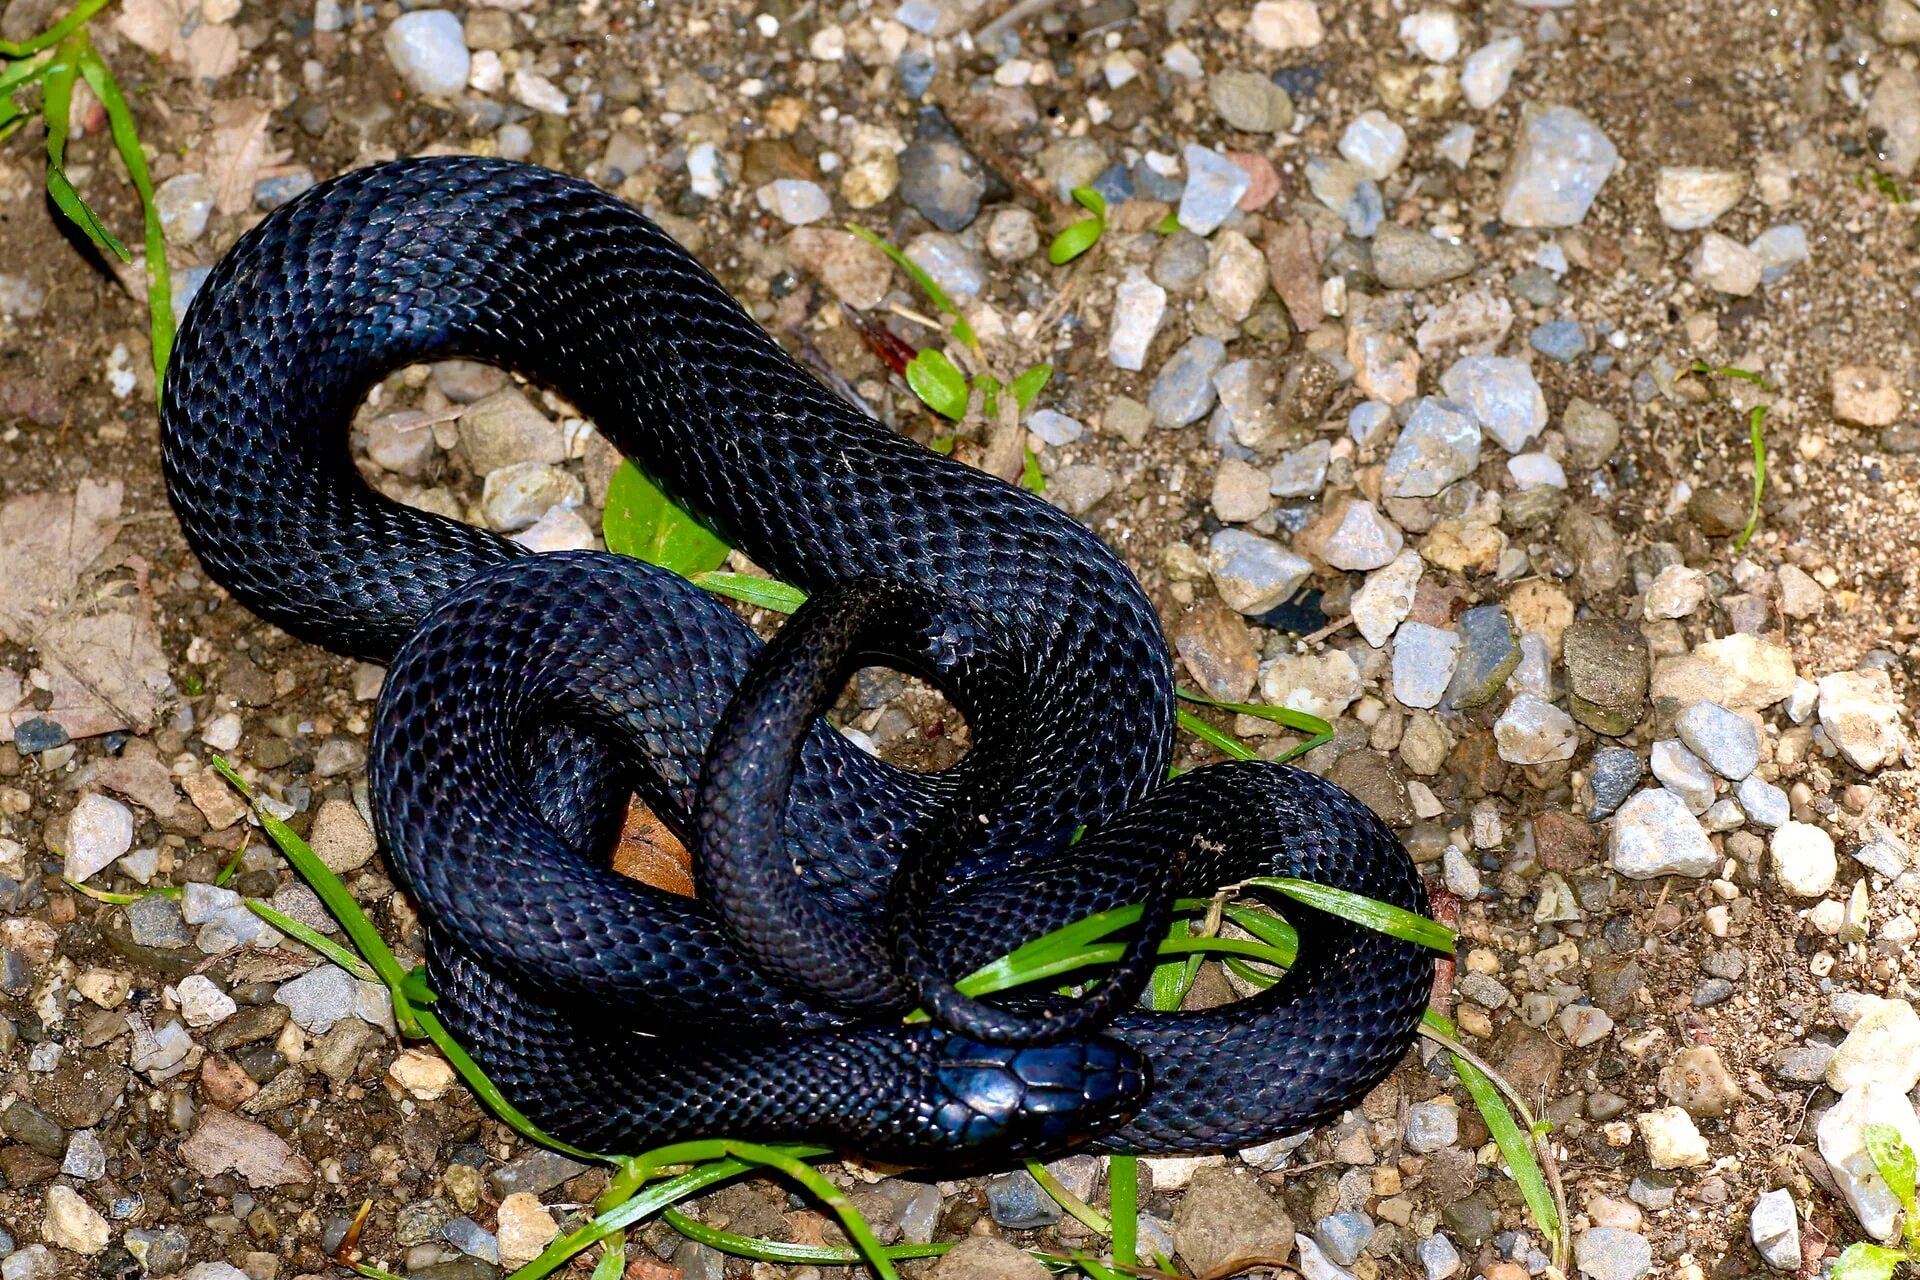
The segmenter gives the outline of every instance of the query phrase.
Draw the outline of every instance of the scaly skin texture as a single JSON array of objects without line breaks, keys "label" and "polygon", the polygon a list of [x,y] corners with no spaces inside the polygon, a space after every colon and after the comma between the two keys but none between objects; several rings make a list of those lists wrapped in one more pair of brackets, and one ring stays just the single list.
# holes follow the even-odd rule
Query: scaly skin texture
[{"label": "scaly skin texture", "polygon": [[[271,215],[219,264],[188,312],[165,383],[162,463],[184,532],[211,574],[250,608],[297,635],[340,652],[392,663],[370,758],[377,819],[392,862],[429,923],[446,1018],[513,1100],[560,1138],[609,1151],[704,1135],[829,1142],[897,1159],[998,1158],[1092,1142],[1101,1150],[1190,1151],[1241,1147],[1325,1120],[1373,1086],[1410,1043],[1432,965],[1413,947],[1300,910],[1301,964],[1262,998],[1201,1015],[1108,1014],[1139,991],[1144,946],[1092,1009],[1036,1001],[962,1002],[944,980],[1087,912],[1145,900],[1153,933],[1169,897],[1264,873],[1300,875],[1424,910],[1421,883],[1392,834],[1347,794],[1300,771],[1264,764],[1217,766],[1165,783],[1173,720],[1171,666],[1156,617],[1134,578],[1085,528],[1038,499],[900,438],[821,389],[658,227],[595,187],[530,167],[464,157],[397,161],[327,182]],[[533,557],[494,535],[391,503],[365,487],[346,456],[346,423],[369,386],[397,365],[457,355],[496,362],[555,386],[616,443],[768,570],[829,601],[762,667],[757,640],[728,610],[671,574],[604,554]],[[917,776],[869,758],[809,712],[846,669],[875,654],[929,676],[967,716],[974,747],[955,769]],[[711,901],[679,899],[614,876],[602,853],[632,788],[693,845]],[[922,995],[936,1022],[902,1028],[898,1014]]]}]

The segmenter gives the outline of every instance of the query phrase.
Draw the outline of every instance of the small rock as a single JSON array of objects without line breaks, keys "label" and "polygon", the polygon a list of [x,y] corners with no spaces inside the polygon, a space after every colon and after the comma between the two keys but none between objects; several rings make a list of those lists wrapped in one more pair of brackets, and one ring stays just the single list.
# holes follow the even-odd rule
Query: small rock
[{"label": "small rock", "polygon": [[1458,1139],[1458,1109],[1449,1102],[1424,1102],[1408,1107],[1404,1136],[1409,1149],[1422,1154],[1428,1154],[1453,1145]]},{"label": "small rock", "polygon": [[1710,1045],[1692,1045],[1678,1051],[1661,1070],[1658,1083],[1662,1093],[1694,1117],[1713,1118],[1725,1115],[1741,1097],[1741,1090],[1724,1064],[1717,1049]]},{"label": "small rock", "polygon": [[1821,827],[1790,820],[1775,831],[1769,845],[1775,878],[1787,892],[1797,897],[1816,898],[1825,894],[1832,886],[1837,874],[1837,861],[1832,837]]},{"label": "small rock", "polygon": [[972,299],[986,286],[986,267],[977,253],[958,237],[945,232],[932,232],[916,236],[905,245],[905,255],[930,276],[950,295],[963,301]]},{"label": "small rock", "polygon": [[45,1188],[42,1239],[55,1247],[90,1256],[104,1252],[111,1234],[106,1220],[76,1192],[63,1184],[55,1183]]},{"label": "small rock", "polygon": [[1612,814],[1638,784],[1643,775],[1643,766],[1636,752],[1626,748],[1608,747],[1596,751],[1592,757],[1590,782],[1594,795],[1594,803],[1588,814],[1589,821],[1598,821]]},{"label": "small rock", "polygon": [[1282,132],[1293,122],[1293,105],[1286,91],[1258,71],[1226,70],[1209,77],[1207,88],[1209,102],[1221,119],[1231,127],[1245,132],[1268,134]]},{"label": "small rock", "polygon": [[1443,373],[1442,386],[1448,398],[1460,405],[1509,453],[1519,452],[1547,426],[1548,416],[1544,395],[1530,368],[1523,361],[1509,357],[1466,356],[1456,362]]},{"label": "small rock", "polygon": [[106,1151],[98,1135],[91,1129],[84,1129],[72,1134],[62,1161],[61,1173],[83,1181],[96,1181],[105,1176],[107,1163]]},{"label": "small rock", "polygon": [[1212,378],[1225,362],[1225,346],[1218,338],[1198,336],[1191,339],[1166,362],[1151,388],[1147,403],[1153,413],[1155,425],[1165,429],[1178,428],[1199,420],[1213,407],[1217,395]]},{"label": "small rock", "polygon": [[1390,564],[1402,551],[1404,538],[1398,527],[1384,517],[1372,503],[1356,497],[1339,501],[1296,539],[1296,546],[1334,568],[1346,571],[1369,571]]},{"label": "small rock", "polygon": [[1649,879],[1667,875],[1705,877],[1719,871],[1722,859],[1682,798],[1665,788],[1652,788],[1638,792],[1621,805],[1615,815],[1608,853],[1614,869],[1632,879]]},{"label": "small rock", "polygon": [[1805,229],[1799,225],[1787,224],[1769,228],[1754,239],[1748,247],[1762,263],[1762,285],[1769,285],[1784,277],[1795,267],[1810,257],[1810,245]]},{"label": "small rock", "polygon": [[1324,486],[1331,459],[1331,443],[1325,440],[1316,440],[1298,449],[1290,451],[1268,473],[1270,495],[1280,497],[1310,497],[1318,495]]},{"label": "small rock", "polygon": [[1529,345],[1543,355],[1562,363],[1572,363],[1586,353],[1588,346],[1585,330],[1578,321],[1569,319],[1549,322],[1536,327],[1529,336]]},{"label": "small rock", "polygon": [[1909,1001],[1883,998],[1860,1018],[1834,1053],[1825,1073],[1826,1083],[1840,1094],[1868,1081],[1876,1081],[1906,1093],[1920,1083],[1920,1018]]},{"label": "small rock", "polygon": [[1651,1271],[1652,1251],[1650,1243],[1639,1233],[1608,1226],[1594,1226],[1578,1234],[1574,1243],[1575,1262],[1580,1273],[1592,1280],[1639,1280]]},{"label": "small rock", "polygon": [[1296,1234],[1295,1243],[1300,1254],[1298,1265],[1303,1280],[1357,1280],[1353,1273],[1335,1264],[1323,1251],[1313,1238],[1303,1234]]},{"label": "small rock", "polygon": [[1620,163],[1617,150],[1593,121],[1573,108],[1530,103],[1522,111],[1521,123],[1501,186],[1501,219],[1510,226],[1526,228],[1573,227],[1582,222],[1598,193]]},{"label": "small rock", "polygon": [[[475,472],[482,475],[518,463],[561,463],[568,456],[562,427],[540,411],[519,387],[509,384],[469,405],[462,414],[459,424],[460,451]],[[430,430],[412,433],[432,438]]]},{"label": "small rock", "polygon": [[1767,1192],[1758,1197],[1750,1216],[1749,1235],[1752,1242],[1769,1266],[1786,1271],[1797,1271],[1802,1264],[1802,1256],[1797,1212],[1791,1193],[1783,1188]]},{"label": "small rock", "polygon": [[1525,48],[1524,41],[1515,35],[1494,40],[1471,54],[1463,66],[1461,77],[1461,88],[1468,105],[1477,110],[1486,110],[1496,105],[1507,92],[1513,76],[1524,56]]},{"label": "small rock", "polygon": [[1750,776],[1741,781],[1736,791],[1736,800],[1748,820],[1756,825],[1772,829],[1780,828],[1789,820],[1791,813],[1789,797],[1782,789],[1757,777]]},{"label": "small rock", "polygon": [[1562,636],[1562,655],[1568,678],[1570,711],[1577,720],[1603,735],[1619,736],[1628,732],[1644,718],[1649,680],[1649,657],[1646,640],[1635,627],[1617,619],[1590,617],[1575,620]]},{"label": "small rock", "polygon": [[1737,782],[1751,774],[1759,763],[1760,741],[1758,729],[1745,717],[1710,702],[1697,702],[1686,708],[1674,722],[1681,740],[1714,771],[1729,780]]},{"label": "small rock", "polygon": [[997,1224],[1011,1230],[1027,1230],[1053,1225],[1061,1220],[1062,1210],[1058,1202],[1045,1192],[1031,1175],[1022,1170],[994,1175],[987,1181],[988,1210]]},{"label": "small rock", "polygon": [[1118,480],[1108,468],[1095,464],[1070,464],[1048,474],[1047,498],[1071,515],[1084,516],[1108,496],[1115,488]]},{"label": "small rock", "polygon": [[1410,612],[1423,570],[1422,562],[1417,552],[1403,551],[1391,563],[1369,575],[1365,583],[1353,595],[1351,610],[1357,628],[1370,645],[1376,648],[1383,647]]},{"label": "small rock", "polygon": [[1197,1169],[1176,1213],[1174,1228],[1178,1255],[1190,1275],[1228,1275],[1258,1263],[1277,1264],[1285,1261],[1292,1248],[1294,1225],[1280,1201],[1258,1184],[1247,1170],[1214,1166]]},{"label": "small rock", "polygon": [[1438,397],[1424,397],[1416,401],[1408,421],[1387,461],[1382,483],[1386,494],[1402,498],[1436,496],[1455,482],[1471,474],[1479,465],[1481,432],[1477,421],[1460,406]]},{"label": "small rock", "polygon": [[1305,163],[1305,176],[1316,199],[1344,219],[1350,234],[1362,239],[1370,239],[1381,226],[1385,216],[1383,199],[1378,184],[1344,159],[1313,157]]},{"label": "small rock", "polygon": [[1818,712],[1823,730],[1853,765],[1867,773],[1901,761],[1906,744],[1901,722],[1900,704],[1894,694],[1888,673],[1880,667],[1822,676],[1817,683],[1819,691]]},{"label": "small rock", "polygon": [[1516,669],[1522,656],[1517,632],[1505,609],[1498,605],[1482,605],[1462,613],[1458,625],[1462,645],[1460,658],[1447,691],[1447,703],[1450,709],[1467,709],[1484,705],[1492,700]]},{"label": "small rock", "polygon": [[996,211],[988,221],[985,239],[986,250],[996,261],[1009,262],[1024,260],[1037,252],[1040,244],[1038,222],[1032,212],[1017,206],[1011,206]]},{"label": "small rock", "polygon": [[1037,1259],[1004,1240],[992,1237],[970,1237],[961,1241],[935,1263],[930,1273],[930,1280],[1048,1280],[1051,1274]]},{"label": "small rock", "polygon": [[554,506],[576,506],[584,500],[584,488],[578,479],[557,467],[540,463],[517,463],[490,471],[485,478],[481,505],[488,527],[501,532],[514,532],[528,528]]},{"label": "small rock", "polygon": [[1456,1247],[1442,1235],[1437,1234],[1421,1239],[1416,1247],[1416,1256],[1423,1269],[1425,1280],[1448,1280],[1462,1269],[1462,1259]]},{"label": "small rock", "polygon": [[157,186],[154,195],[155,210],[168,244],[179,246],[191,244],[203,234],[215,205],[216,189],[210,179],[204,174],[188,171],[168,179]]},{"label": "small rock", "polygon": [[1702,239],[1690,259],[1694,279],[1709,288],[1733,297],[1747,297],[1761,286],[1764,266],[1758,255],[1742,244],[1716,232],[1709,232]]},{"label": "small rock", "polygon": [[1205,294],[1224,318],[1237,324],[1246,320],[1270,286],[1265,257],[1241,232],[1223,229],[1214,236],[1209,251],[1209,262],[1205,277]]},{"label": "small rock", "polygon": [[447,10],[422,9],[404,13],[392,22],[383,37],[384,48],[399,75],[416,94],[433,97],[453,97],[466,89],[472,63],[461,17]]},{"label": "small rock", "polygon": [[832,199],[818,183],[802,179],[782,178],[763,184],[755,194],[759,206],[790,226],[808,225],[828,217],[832,211]]},{"label": "small rock", "polygon": [[1739,202],[1747,191],[1747,176],[1741,172],[1708,168],[1667,166],[1660,169],[1656,184],[1655,203],[1664,224],[1674,231],[1691,231],[1704,229]]},{"label": "small rock", "polygon": [[1500,757],[1511,763],[1529,765],[1572,759],[1578,740],[1575,722],[1567,713],[1529,693],[1517,694],[1493,727]]},{"label": "small rock", "polygon": [[[1373,237],[1373,272],[1381,284],[1391,289],[1422,289],[1468,274],[1477,264],[1477,256],[1470,247],[1442,240],[1415,228],[1389,223],[1380,227]],[[1452,387],[1448,386],[1448,395],[1458,397]]]},{"label": "small rock", "polygon": [[311,1164],[278,1135],[262,1125],[210,1106],[201,1112],[198,1127],[179,1148],[180,1158],[193,1170],[209,1178],[231,1171],[240,1174],[251,1187],[259,1188],[308,1183],[314,1174]]},{"label": "small rock", "polygon": [[1865,1080],[1849,1088],[1817,1124],[1817,1147],[1865,1234],[1886,1244],[1894,1243],[1901,1206],[1878,1172],[1865,1145],[1865,1127],[1870,1124],[1891,1125],[1910,1150],[1920,1151],[1920,1121],[1911,1102],[1893,1081]]},{"label": "small rock", "polygon": [[1459,633],[1416,622],[1402,624],[1395,634],[1392,670],[1394,696],[1404,707],[1429,708],[1437,706],[1453,678],[1459,659],[1462,641]]},{"label": "small rock", "polygon": [[1873,427],[1889,426],[1899,419],[1902,411],[1902,396],[1898,380],[1886,369],[1876,366],[1838,366],[1831,375],[1832,398],[1835,416],[1845,421]]},{"label": "small rock", "polygon": [[504,1198],[496,1209],[497,1221],[495,1235],[502,1265],[511,1268],[523,1266],[537,1257],[558,1232],[558,1223],[534,1195],[524,1192],[516,1192]]},{"label": "small rock", "polygon": [[63,874],[71,881],[82,883],[110,865],[131,848],[134,828],[131,810],[119,801],[97,793],[88,793],[81,796],[68,818]]},{"label": "small rock", "polygon": [[[1366,177],[1379,181],[1388,179],[1405,160],[1409,143],[1405,130],[1381,111],[1370,110],[1355,118],[1342,133],[1338,146],[1341,155]],[[1379,246],[1376,240],[1375,251],[1377,269]]]},{"label": "small rock", "polygon": [[190,1027],[207,1027],[223,1021],[237,1012],[237,1003],[205,975],[196,973],[181,979],[177,987],[182,1015]]},{"label": "small rock", "polygon": [[1180,225],[1197,235],[1208,236],[1232,215],[1251,184],[1251,178],[1245,170],[1221,153],[1189,143],[1182,152],[1188,179],[1177,209],[1177,219]]},{"label": "small rock", "polygon": [[293,1021],[304,1030],[317,1035],[326,1033],[336,1022],[355,1013],[359,984],[351,975],[333,965],[322,965],[308,973],[281,985],[274,997],[275,1002],[286,1006]]},{"label": "small rock", "polygon": [[1139,267],[1134,267],[1116,292],[1108,346],[1108,360],[1118,369],[1137,372],[1144,368],[1146,355],[1167,311],[1167,291],[1146,277]]},{"label": "small rock", "polygon": [[922,109],[914,140],[899,157],[899,196],[941,230],[956,233],[970,224],[977,214],[988,185],[983,167],[965,146],[937,108]]},{"label": "small rock", "polygon": [[358,869],[372,857],[377,848],[377,840],[355,805],[342,798],[323,801],[316,813],[309,834],[309,841],[314,851],[331,871],[341,873]]},{"label": "small rock", "polygon": [[1689,1114],[1680,1106],[1670,1106],[1659,1110],[1643,1113],[1638,1118],[1638,1125],[1654,1169],[1690,1168],[1706,1164],[1710,1158],[1708,1147]]},{"label": "small rock", "polygon": [[1308,713],[1330,722],[1341,714],[1361,695],[1361,679],[1357,666],[1343,650],[1330,649],[1320,652],[1282,655],[1271,660],[1261,670],[1260,685],[1264,699],[1270,704]]},{"label": "small rock", "polygon": [[1576,1048],[1583,1048],[1599,1042],[1611,1032],[1614,1024],[1610,1015],[1603,1009],[1588,1005],[1578,1004],[1566,1006],[1559,1015],[1559,1024],[1570,1045]]},{"label": "small rock", "polygon": [[1324,31],[1315,0],[1261,0],[1254,7],[1246,28],[1249,35],[1263,48],[1281,52],[1318,46],[1324,38]]},{"label": "small rock", "polygon": [[1865,122],[1879,168],[1900,179],[1911,178],[1920,164],[1920,76],[1906,66],[1895,64],[1885,68],[1869,102]]}]

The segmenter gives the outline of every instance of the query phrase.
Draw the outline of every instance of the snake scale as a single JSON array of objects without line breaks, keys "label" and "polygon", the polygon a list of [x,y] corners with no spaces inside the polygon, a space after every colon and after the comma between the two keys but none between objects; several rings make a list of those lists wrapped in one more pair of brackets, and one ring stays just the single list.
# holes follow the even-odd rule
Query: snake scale
[{"label": "snake scale", "polygon": [[[1423,884],[1391,831],[1346,792],[1302,770],[1261,762],[1211,765],[1168,779],[1174,717],[1172,665],[1156,614],[1133,575],[1084,526],[1035,497],[908,441],[824,390],[653,222],[594,186],[531,166],[474,158],[422,158],[367,167],[318,186],[268,216],[223,258],[189,307],[165,379],[162,465],[187,540],[213,578],[258,616],[330,651],[388,664],[369,760],[378,834],[425,921],[442,1016],[512,1101],[549,1132],[585,1149],[631,1151],[698,1136],[818,1142],[906,1162],[996,1159],[1068,1149],[1162,1153],[1241,1148],[1322,1122],[1362,1097],[1408,1048],[1432,978],[1431,959],[1411,945],[1299,907],[1300,962],[1259,997],[1204,1012],[1152,1013],[1139,1002],[1173,899],[1260,874],[1296,875],[1424,911]],[[457,356],[501,365],[565,394],[620,448],[765,568],[812,598],[765,647],[729,608],[675,575],[629,558],[586,552],[532,556],[510,540],[379,496],[350,462],[348,424],[372,385],[400,365]],[[972,746],[953,768],[918,774],[873,759],[821,718],[851,671],[875,662],[925,677],[966,717]],[[966,998],[953,979],[1041,933],[1131,902],[1145,905],[1118,966],[1078,997]],[[636,793],[695,851],[698,897],[681,897],[617,876],[605,855]]]}]

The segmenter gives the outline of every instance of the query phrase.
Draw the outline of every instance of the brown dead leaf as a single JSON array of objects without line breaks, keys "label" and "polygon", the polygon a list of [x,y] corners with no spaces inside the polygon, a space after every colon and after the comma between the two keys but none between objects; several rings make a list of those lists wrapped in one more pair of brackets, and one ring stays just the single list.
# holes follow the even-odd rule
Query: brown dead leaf
[{"label": "brown dead leaf", "polygon": [[205,170],[216,186],[216,208],[223,214],[239,214],[250,207],[261,169],[286,162],[290,153],[273,147],[269,127],[272,113],[264,103],[251,97],[219,102],[212,110],[210,132],[200,148]]},{"label": "brown dead leaf", "polygon": [[612,858],[612,866],[616,872],[663,891],[689,897],[695,896],[691,855],[678,839],[652,811],[636,799],[630,802],[627,819]]},{"label": "brown dead leaf", "polygon": [[182,31],[186,18],[187,5],[178,0],[122,0],[114,20],[114,27],[117,32],[143,49],[160,57],[184,61],[186,48]]},{"label": "brown dead leaf", "polygon": [[75,494],[29,493],[0,505],[0,555],[8,569],[0,578],[0,635],[36,652],[49,679],[50,706],[39,711],[16,695],[0,705],[0,717],[10,733],[19,722],[41,714],[60,723],[72,737],[87,737],[124,728],[150,728],[171,685],[165,658],[158,645],[150,600],[135,581],[94,581],[117,532],[122,496],[121,484],[83,481]]},{"label": "brown dead leaf", "polygon": [[233,71],[240,62],[241,48],[238,34],[232,26],[222,23],[202,22],[185,40],[185,58],[189,72],[195,79],[212,80],[221,78]]}]

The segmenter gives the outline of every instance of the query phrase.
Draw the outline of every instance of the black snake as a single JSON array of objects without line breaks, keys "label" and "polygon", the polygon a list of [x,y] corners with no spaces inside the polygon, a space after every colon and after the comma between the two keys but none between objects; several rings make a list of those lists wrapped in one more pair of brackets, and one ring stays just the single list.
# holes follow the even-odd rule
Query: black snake
[{"label": "black snake", "polygon": [[[1265,762],[1208,766],[1167,781],[1174,718],[1172,666],[1156,615],[1134,577],[1086,528],[1039,499],[900,437],[821,388],[651,221],[594,186],[537,168],[469,157],[384,163],[320,185],[272,214],[225,255],[189,308],[165,380],[162,460],[189,544],[215,579],[258,615],[329,650],[390,664],[369,761],[380,836],[427,923],[442,1014],[509,1097],[551,1133],[590,1150],[630,1151],[693,1136],[816,1141],[908,1161],[1092,1149],[1163,1152],[1241,1148],[1318,1123],[1358,1100],[1405,1052],[1428,991],[1432,962],[1412,945],[1300,908],[1301,959],[1285,980],[1254,999],[1202,1013],[1148,1013],[1137,1006],[1173,898],[1262,874],[1297,875],[1424,911],[1422,883],[1392,833],[1348,794],[1306,772]],[[504,365],[565,393],[619,447],[766,569],[813,597],[766,648],[730,610],[674,574],[606,553],[531,554],[499,536],[381,498],[350,462],[346,428],[369,386],[400,365],[456,355]],[[922,775],[876,761],[820,718],[851,670],[876,661],[927,677],[966,717],[973,745],[956,767]],[[1129,902],[1146,904],[1121,965],[1079,998],[966,999],[951,979],[1043,932]],[[699,898],[676,897],[615,875],[604,854],[635,791],[695,850]]]}]

